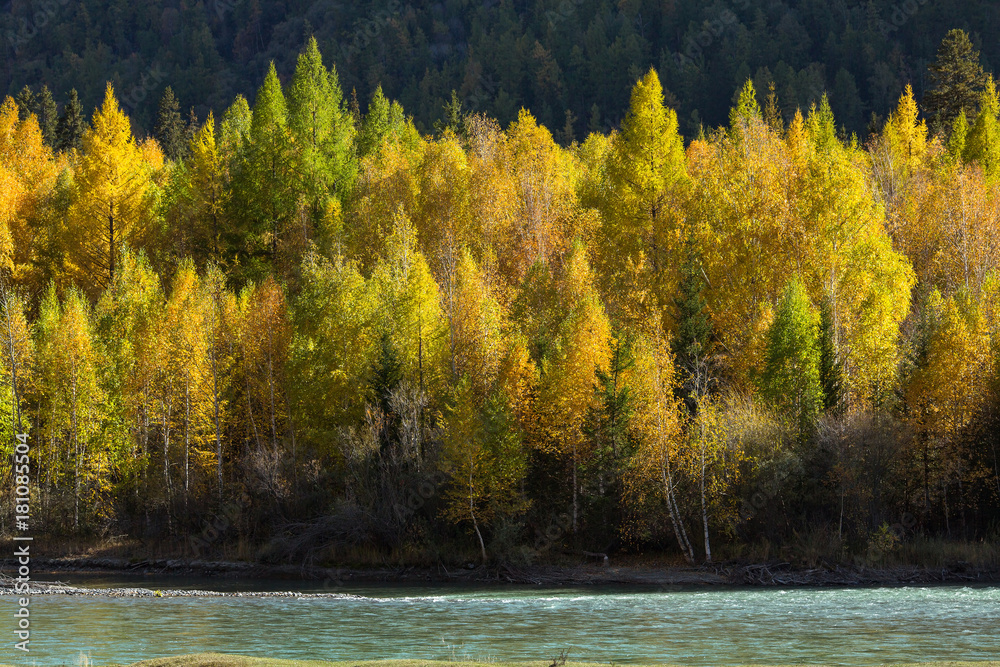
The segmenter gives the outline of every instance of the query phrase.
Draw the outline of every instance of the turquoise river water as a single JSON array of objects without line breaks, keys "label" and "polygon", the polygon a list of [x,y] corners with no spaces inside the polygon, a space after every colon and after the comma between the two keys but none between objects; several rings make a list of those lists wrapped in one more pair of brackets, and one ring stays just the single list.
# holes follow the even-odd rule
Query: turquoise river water
[{"label": "turquoise river water", "polygon": [[[97,665],[200,651],[212,651],[269,657],[338,660],[403,658],[502,660],[547,660],[566,651],[571,661],[713,665],[746,663],[871,665],[881,663],[951,660],[1000,660],[1000,587],[953,586],[845,589],[680,588],[674,589],[382,586],[343,586],[335,590],[361,598],[134,598],[35,596],[31,603],[31,652],[26,656],[13,649],[14,599],[0,597],[0,620],[9,630],[0,663],[50,665],[82,663],[81,654]],[[138,585],[120,580],[99,585]]]}]

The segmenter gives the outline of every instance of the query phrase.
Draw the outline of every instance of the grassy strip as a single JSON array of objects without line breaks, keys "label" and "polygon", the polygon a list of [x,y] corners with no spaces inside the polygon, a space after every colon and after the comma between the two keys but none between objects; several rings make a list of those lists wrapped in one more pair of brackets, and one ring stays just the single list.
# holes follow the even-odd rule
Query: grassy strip
[{"label": "grassy strip", "polygon": [[[524,662],[485,662],[429,660],[387,660],[335,662],[289,660],[251,657],[211,653],[198,653],[189,655],[149,660],[136,663],[130,667],[549,667],[553,665],[552,660]],[[900,664],[893,667],[1000,667],[1000,662],[995,661],[963,662],[935,662]],[[588,663],[566,662],[565,667],[607,667],[607,663]],[[669,667],[665,665],[658,665],[654,667]],[[768,667],[763,665],[754,667]]]}]

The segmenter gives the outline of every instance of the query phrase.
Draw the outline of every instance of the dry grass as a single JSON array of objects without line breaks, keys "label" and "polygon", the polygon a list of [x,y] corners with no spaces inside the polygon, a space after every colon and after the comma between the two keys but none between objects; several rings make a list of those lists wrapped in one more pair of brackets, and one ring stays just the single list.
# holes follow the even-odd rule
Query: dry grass
[{"label": "dry grass", "polygon": [[[260,658],[213,653],[200,653],[188,655],[150,660],[135,663],[130,667],[551,667],[554,661],[508,662],[437,661],[433,660],[393,660],[334,662],[287,660],[268,658]],[[947,662],[898,664],[894,667],[1000,667],[1000,662],[992,661],[984,662]],[[566,662],[566,667],[607,667],[607,663],[588,663]],[[762,665],[756,665],[753,667],[769,667]],[[655,667],[667,667],[665,664]]]}]

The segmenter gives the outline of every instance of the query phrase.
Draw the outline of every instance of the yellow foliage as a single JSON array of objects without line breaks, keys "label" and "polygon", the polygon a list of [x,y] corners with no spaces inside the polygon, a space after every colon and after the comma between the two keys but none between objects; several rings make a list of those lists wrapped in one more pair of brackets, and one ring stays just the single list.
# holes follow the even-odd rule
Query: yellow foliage
[{"label": "yellow foliage", "polygon": [[146,197],[151,185],[151,175],[154,165],[146,162],[147,158],[162,161],[162,155],[154,143],[138,147],[131,133],[129,120],[119,107],[112,87],[108,85],[103,105],[95,114],[91,126],[84,132],[83,147],[75,173],[75,189],[69,212],[70,232],[73,237],[71,262],[81,282],[93,288],[107,286],[113,279],[122,244],[137,248],[142,247],[151,212],[151,201]]},{"label": "yellow foliage", "polygon": [[43,143],[41,131],[33,114],[23,121],[18,121],[18,108],[12,98],[6,97],[0,108],[0,270],[11,273],[16,282],[24,279],[37,252],[36,241],[37,230],[31,223],[54,184],[61,166],[47,146]]}]

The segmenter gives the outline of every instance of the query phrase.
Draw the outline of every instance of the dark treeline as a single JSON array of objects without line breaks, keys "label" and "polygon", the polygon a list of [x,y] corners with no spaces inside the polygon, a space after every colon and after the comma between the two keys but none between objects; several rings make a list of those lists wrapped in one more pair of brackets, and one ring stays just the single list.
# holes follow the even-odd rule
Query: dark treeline
[{"label": "dark treeline", "polygon": [[238,93],[250,99],[272,60],[283,82],[291,79],[296,55],[311,34],[340,71],[344,93],[368,100],[378,85],[412,114],[418,131],[430,131],[454,89],[466,108],[485,112],[507,126],[523,105],[564,144],[616,126],[626,110],[630,83],[655,66],[685,136],[697,136],[699,125],[714,126],[724,123],[735,92],[750,77],[762,92],[774,81],[786,122],[797,108],[806,109],[827,90],[838,124],[866,139],[874,114],[884,121],[907,83],[912,83],[918,101],[930,86],[924,72],[948,26],[969,31],[989,70],[1000,60],[997,7],[987,0],[826,1],[698,0],[592,0],[403,2],[399,0],[352,2],[280,2],[273,0],[141,0],[117,4],[102,0],[10,0],[0,14],[0,89],[13,96],[25,86],[48,86],[60,108],[75,87],[87,115],[102,101],[105,80],[112,81],[140,134],[153,130],[157,101],[168,84],[177,93],[185,118],[192,107],[201,119],[212,109],[217,116]]}]

